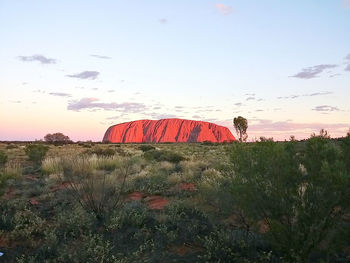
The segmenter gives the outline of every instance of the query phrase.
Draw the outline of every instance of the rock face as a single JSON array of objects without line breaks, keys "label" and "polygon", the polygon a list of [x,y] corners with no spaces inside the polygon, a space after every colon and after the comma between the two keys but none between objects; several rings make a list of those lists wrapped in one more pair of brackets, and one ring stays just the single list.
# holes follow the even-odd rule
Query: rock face
[{"label": "rock face", "polygon": [[228,128],[207,122],[179,119],[162,119],[160,120],[141,120],[123,123],[109,127],[104,136],[103,142],[122,143],[151,143],[174,142],[202,142],[206,141],[215,142],[231,142],[236,140]]}]

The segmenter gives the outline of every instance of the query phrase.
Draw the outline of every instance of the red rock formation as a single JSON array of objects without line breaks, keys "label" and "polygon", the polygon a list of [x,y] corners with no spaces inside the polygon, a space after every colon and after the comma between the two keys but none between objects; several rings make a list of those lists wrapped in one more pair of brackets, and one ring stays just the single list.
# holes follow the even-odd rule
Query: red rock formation
[{"label": "red rock formation", "polygon": [[178,119],[163,119],[161,120],[141,120],[123,123],[109,127],[104,136],[103,142],[122,143],[135,143],[150,142],[154,143],[169,142],[202,142],[206,141],[215,142],[230,142],[236,140],[228,128],[207,122]]}]

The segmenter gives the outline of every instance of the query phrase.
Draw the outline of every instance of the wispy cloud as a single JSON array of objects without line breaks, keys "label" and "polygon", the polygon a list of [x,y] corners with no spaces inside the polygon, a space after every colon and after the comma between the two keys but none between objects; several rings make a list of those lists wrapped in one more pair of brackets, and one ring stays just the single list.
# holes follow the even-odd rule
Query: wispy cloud
[{"label": "wispy cloud", "polygon": [[[343,70],[348,71],[350,71],[350,54],[349,54],[344,58],[347,62],[345,63],[348,63],[345,69]],[[349,1],[350,3],[350,0]]]},{"label": "wispy cloud", "polygon": [[66,75],[67,77],[83,79],[89,79],[93,80],[97,78],[98,77],[100,73],[97,71],[83,71],[83,72],[75,74],[70,75]]},{"label": "wispy cloud", "polygon": [[215,5],[218,11],[223,15],[228,15],[232,14],[234,10],[233,9],[231,6],[225,5],[221,3],[218,3]]},{"label": "wispy cloud", "polygon": [[333,106],[325,105],[319,105],[321,106],[317,106],[311,110],[322,112],[328,112],[339,111],[339,108]]},{"label": "wispy cloud", "polygon": [[153,119],[160,119],[175,118],[181,118],[182,116],[172,114],[168,114],[160,113],[153,112],[146,115],[150,116]]},{"label": "wispy cloud", "polygon": [[168,22],[169,21],[165,18],[161,18],[160,20],[159,18],[159,23],[163,24],[167,24]]},{"label": "wispy cloud", "polygon": [[255,97],[247,97],[246,100],[247,101],[251,100],[255,100]]},{"label": "wispy cloud", "polygon": [[31,62],[36,61],[41,63],[42,64],[55,64],[57,63],[56,59],[46,57],[42,55],[36,54],[38,55],[26,56],[18,56],[18,59],[24,62]]},{"label": "wispy cloud", "polygon": [[111,57],[107,56],[92,54],[90,56],[101,59],[111,59]]},{"label": "wispy cloud", "polygon": [[58,92],[52,92],[50,93],[49,94],[49,95],[63,97],[71,97],[71,94]]},{"label": "wispy cloud", "polygon": [[332,92],[327,91],[325,92],[318,92],[306,94],[297,95],[293,95],[277,97],[277,99],[294,99],[302,97],[312,97],[316,96],[329,95],[334,93]]},{"label": "wispy cloud", "polygon": [[303,68],[302,71],[290,77],[292,77],[304,79],[310,79],[318,77],[318,75],[322,73],[324,70],[333,68],[337,67],[337,65],[331,64],[323,64],[314,66],[311,67]]},{"label": "wispy cloud", "polygon": [[78,111],[86,109],[95,109],[112,110],[131,113],[139,113],[145,111],[147,108],[145,104],[141,103],[131,103],[127,102],[123,103],[114,103],[116,102],[107,103],[99,102],[99,99],[95,98],[83,98],[78,101],[70,101],[68,104],[67,109],[70,110],[74,111]]}]

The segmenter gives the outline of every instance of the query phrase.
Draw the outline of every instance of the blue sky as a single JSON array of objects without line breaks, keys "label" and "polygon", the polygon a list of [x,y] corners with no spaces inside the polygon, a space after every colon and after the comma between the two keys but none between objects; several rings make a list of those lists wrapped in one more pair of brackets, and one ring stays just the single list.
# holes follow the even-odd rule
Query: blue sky
[{"label": "blue sky", "polygon": [[250,139],[262,136],[284,139],[293,134],[298,138],[304,138],[324,127],[334,136],[343,136],[350,127],[350,6],[350,0],[300,1],[276,1],[271,0],[239,1],[180,0],[176,1],[135,0],[129,1],[28,1],[5,0],[0,2],[0,88],[2,92],[0,99],[0,140],[30,140],[42,138],[46,133],[60,131],[68,135],[75,140],[101,140],[106,129],[112,124],[139,119],[154,119],[173,117],[210,121],[232,128],[232,118],[241,114],[249,120],[248,134]]}]

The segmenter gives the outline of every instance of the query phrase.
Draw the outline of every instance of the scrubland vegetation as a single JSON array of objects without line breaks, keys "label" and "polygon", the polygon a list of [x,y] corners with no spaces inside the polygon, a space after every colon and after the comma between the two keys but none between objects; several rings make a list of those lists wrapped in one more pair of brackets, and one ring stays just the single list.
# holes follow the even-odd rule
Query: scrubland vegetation
[{"label": "scrubland vegetation", "polygon": [[350,262],[350,136],[336,140],[328,138],[327,134],[322,133],[305,141],[274,142],[264,138],[254,143],[213,144],[99,144],[82,142],[74,144],[0,144],[0,251],[4,253],[0,260],[4,262],[209,262],[287,262]]}]

